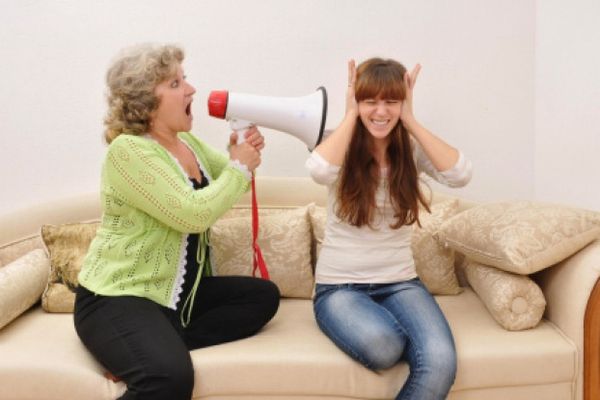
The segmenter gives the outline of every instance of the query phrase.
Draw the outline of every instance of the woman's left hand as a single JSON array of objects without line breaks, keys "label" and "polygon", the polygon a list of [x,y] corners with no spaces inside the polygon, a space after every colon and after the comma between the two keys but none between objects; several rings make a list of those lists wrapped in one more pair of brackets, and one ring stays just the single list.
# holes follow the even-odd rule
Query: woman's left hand
[{"label": "woman's left hand", "polygon": [[245,141],[254,147],[259,153],[263,149],[265,145],[263,136],[256,126],[252,126],[246,131],[244,135]]},{"label": "woman's left hand", "polygon": [[410,130],[408,125],[411,125],[415,120],[413,109],[413,92],[416,81],[419,73],[421,69],[421,65],[417,64],[410,73],[406,71],[403,78],[406,89],[406,96],[402,104],[400,119],[402,120],[403,124],[406,128]]}]

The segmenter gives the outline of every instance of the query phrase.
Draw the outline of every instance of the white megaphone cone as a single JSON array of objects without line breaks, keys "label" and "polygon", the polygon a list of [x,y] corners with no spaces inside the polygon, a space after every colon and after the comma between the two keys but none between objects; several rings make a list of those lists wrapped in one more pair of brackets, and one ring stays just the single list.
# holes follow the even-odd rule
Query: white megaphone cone
[{"label": "white megaphone cone", "polygon": [[252,125],[256,125],[281,131],[290,134],[305,143],[310,151],[322,141],[324,135],[327,112],[327,95],[325,87],[319,87],[315,93],[301,97],[271,97],[223,91],[211,91],[208,100],[208,108],[210,116],[228,120],[233,130],[239,131],[246,129]]}]

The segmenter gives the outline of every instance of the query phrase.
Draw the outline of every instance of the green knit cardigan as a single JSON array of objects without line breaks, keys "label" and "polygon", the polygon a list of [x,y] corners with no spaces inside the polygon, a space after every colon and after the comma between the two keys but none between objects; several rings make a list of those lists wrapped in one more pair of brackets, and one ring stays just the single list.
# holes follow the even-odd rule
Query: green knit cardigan
[{"label": "green knit cardigan", "polygon": [[[201,190],[194,190],[180,165],[163,147],[150,138],[124,134],[117,137],[109,146],[102,170],[101,195],[103,212],[101,224],[85,258],[79,276],[79,283],[89,290],[101,295],[112,296],[131,295],[147,298],[161,305],[175,309],[179,299],[185,272],[187,238],[189,233],[201,233],[197,257],[200,267],[210,268],[209,260],[205,258],[209,227],[222,215],[235,204],[249,188],[249,177],[222,153],[216,151],[189,133],[180,133],[179,138],[183,140],[195,154],[201,168],[211,182],[209,186]],[[188,307],[185,318],[182,311],[182,323],[187,326],[195,292],[203,271],[199,271],[192,293],[185,301]]]}]

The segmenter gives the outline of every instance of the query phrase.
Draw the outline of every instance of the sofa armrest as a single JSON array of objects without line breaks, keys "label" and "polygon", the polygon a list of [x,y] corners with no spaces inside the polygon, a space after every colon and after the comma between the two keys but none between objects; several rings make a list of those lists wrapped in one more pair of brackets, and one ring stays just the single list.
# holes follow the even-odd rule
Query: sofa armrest
[{"label": "sofa armrest", "polygon": [[[600,398],[600,286],[597,282],[600,275],[600,243],[598,239],[571,257],[552,267],[538,273],[534,277],[544,293],[547,303],[545,317],[554,324],[576,345],[578,353],[579,374],[577,381],[577,398],[592,399]],[[580,397],[583,390],[584,397]]]}]

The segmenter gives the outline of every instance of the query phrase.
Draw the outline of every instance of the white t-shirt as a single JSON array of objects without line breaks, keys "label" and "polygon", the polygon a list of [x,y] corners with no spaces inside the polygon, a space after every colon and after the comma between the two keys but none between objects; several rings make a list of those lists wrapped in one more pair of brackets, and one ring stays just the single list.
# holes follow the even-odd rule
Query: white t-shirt
[{"label": "white t-shirt", "polygon": [[[316,268],[316,282],[322,284],[359,283],[390,283],[411,279],[417,276],[411,249],[412,226],[403,226],[398,229],[390,229],[390,223],[394,221],[392,208],[388,198],[387,179],[382,178],[375,196],[377,208],[372,226],[356,227],[340,220],[333,211],[336,207],[337,195],[336,197],[337,184],[340,167],[329,163],[314,150],[306,162],[306,166],[315,182],[328,186],[328,202],[327,209],[328,215],[324,238]],[[460,152],[458,161],[451,169],[441,172],[435,168],[418,143],[413,142],[414,155],[418,173],[424,172],[437,181],[451,187],[464,186],[471,179],[471,164]]]}]

